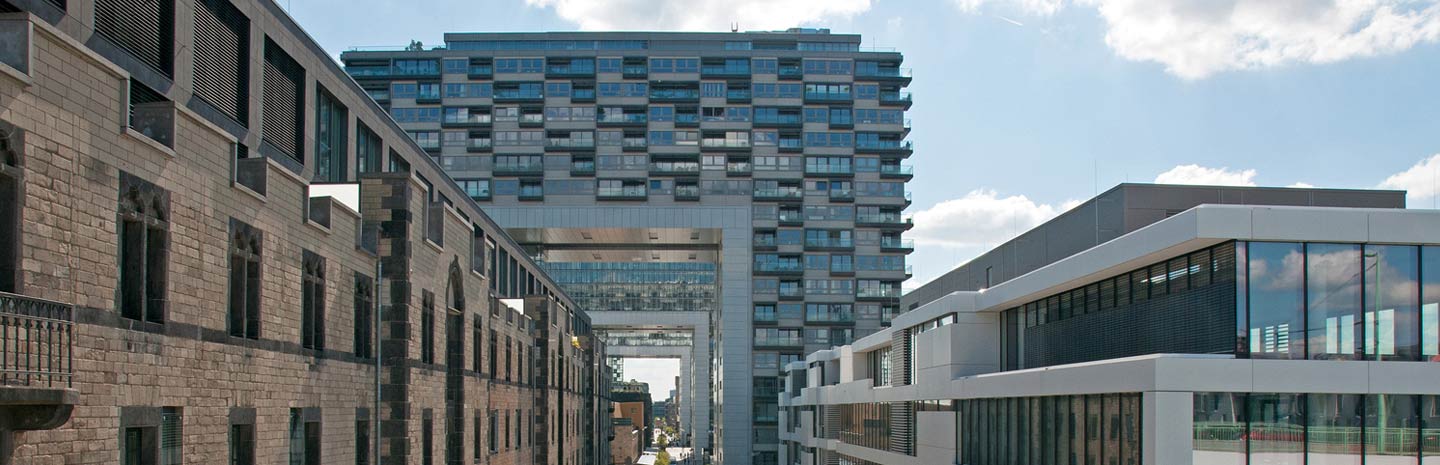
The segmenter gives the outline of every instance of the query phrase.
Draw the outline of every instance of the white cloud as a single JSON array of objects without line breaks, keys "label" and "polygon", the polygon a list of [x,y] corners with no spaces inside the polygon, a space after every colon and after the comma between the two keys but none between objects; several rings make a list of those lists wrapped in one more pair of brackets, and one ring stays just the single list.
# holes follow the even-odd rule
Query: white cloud
[{"label": "white cloud", "polygon": [[[1353,58],[1398,53],[1421,43],[1440,41],[1440,0],[1070,0],[1073,4],[1096,9],[1107,26],[1105,41],[1122,59],[1160,63],[1170,73],[1186,79],[1199,79],[1224,71],[1249,70],[1301,63],[1320,64],[1337,62]],[[1031,14],[1050,15],[1065,7],[1065,0],[951,0],[961,11],[974,12],[986,4],[1005,3]]]},{"label": "white cloud", "polygon": [[1314,188],[1315,186],[1311,184],[1304,182],[1296,182],[1292,184],[1285,187],[1292,188]]},{"label": "white cloud", "polygon": [[1416,205],[1421,199],[1428,200],[1433,199],[1440,191],[1440,154],[1435,154],[1418,162],[1404,171],[1389,176],[1378,185],[1379,188],[1388,189],[1407,190],[1407,204]]},{"label": "white cloud", "polygon": [[943,201],[930,208],[914,213],[915,227],[907,236],[915,239],[917,243],[954,247],[996,245],[1053,217],[1076,203],[1071,201],[1061,205],[1040,204],[1022,195],[1001,197],[993,190],[974,190],[960,198]]},{"label": "white cloud", "polygon": [[871,0],[526,0],[526,5],[552,9],[562,18],[576,23],[584,30],[674,30],[727,31],[737,22],[741,30],[775,30],[815,23],[827,18],[848,17],[870,10]]},{"label": "white cloud", "polygon": [[1237,170],[1232,170],[1228,167],[1216,168],[1205,167],[1193,164],[1177,166],[1156,176],[1154,183],[1162,184],[1205,185],[1228,186],[1255,186],[1254,178],[1257,173],[1255,169]]},{"label": "white cloud", "polygon": [[905,236],[916,240],[916,252],[908,256],[907,261],[915,267],[915,276],[904,284],[906,289],[913,289],[1000,244],[1042,223],[1079,204],[1076,200],[1055,204],[1038,203],[1022,195],[1002,197],[994,190],[974,190],[960,198],[943,201],[930,208],[914,214],[916,227]]}]

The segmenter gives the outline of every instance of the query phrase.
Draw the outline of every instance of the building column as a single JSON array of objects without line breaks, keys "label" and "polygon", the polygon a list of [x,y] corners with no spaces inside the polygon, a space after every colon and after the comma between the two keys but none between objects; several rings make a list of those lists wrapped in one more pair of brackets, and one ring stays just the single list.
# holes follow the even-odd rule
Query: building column
[{"label": "building column", "polygon": [[1149,433],[1142,435],[1143,465],[1191,465],[1193,458],[1193,394],[1189,392],[1165,392],[1144,392],[1142,400],[1143,423],[1142,431]]}]

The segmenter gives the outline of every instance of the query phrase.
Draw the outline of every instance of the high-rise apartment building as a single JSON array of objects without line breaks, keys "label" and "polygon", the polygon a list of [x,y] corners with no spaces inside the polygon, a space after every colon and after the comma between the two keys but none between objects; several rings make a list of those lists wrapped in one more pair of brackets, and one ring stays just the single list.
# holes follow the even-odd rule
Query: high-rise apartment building
[{"label": "high-rise apartment building", "polygon": [[862,50],[860,36],[813,28],[771,32],[699,33],[448,33],[442,46],[426,49],[417,44],[402,50],[352,50],[341,55],[347,71],[502,226],[511,232],[608,335],[611,355],[681,358],[681,436],[725,463],[776,464],[778,368],[808,352],[843,344],[884,327],[899,310],[900,285],[909,275],[905,182],[911,177],[907,86],[911,80],[898,52]]}]

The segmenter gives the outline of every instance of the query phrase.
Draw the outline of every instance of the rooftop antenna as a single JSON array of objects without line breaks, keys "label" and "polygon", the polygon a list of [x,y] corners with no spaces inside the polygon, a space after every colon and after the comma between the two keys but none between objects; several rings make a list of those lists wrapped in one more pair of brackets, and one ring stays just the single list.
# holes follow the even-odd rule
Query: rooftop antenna
[{"label": "rooftop antenna", "polygon": [[731,32],[734,33],[738,32],[739,26],[738,27],[738,22],[732,22],[731,27]]}]

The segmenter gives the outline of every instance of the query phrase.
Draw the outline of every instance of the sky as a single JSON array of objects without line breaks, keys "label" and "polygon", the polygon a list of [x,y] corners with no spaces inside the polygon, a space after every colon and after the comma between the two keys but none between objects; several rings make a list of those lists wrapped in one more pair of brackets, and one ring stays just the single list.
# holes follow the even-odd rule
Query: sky
[{"label": "sky", "polygon": [[914,73],[911,141],[915,142],[913,192],[916,251],[908,259],[915,273],[905,288],[914,288],[1078,203],[1121,182],[1404,189],[1411,208],[1434,208],[1440,200],[1440,41],[1440,0],[276,0],[333,55],[355,46],[401,46],[413,39],[439,46],[444,32],[489,31],[648,30],[728,31],[733,23],[743,30],[775,30],[804,25],[863,35],[865,47],[894,47]]}]

